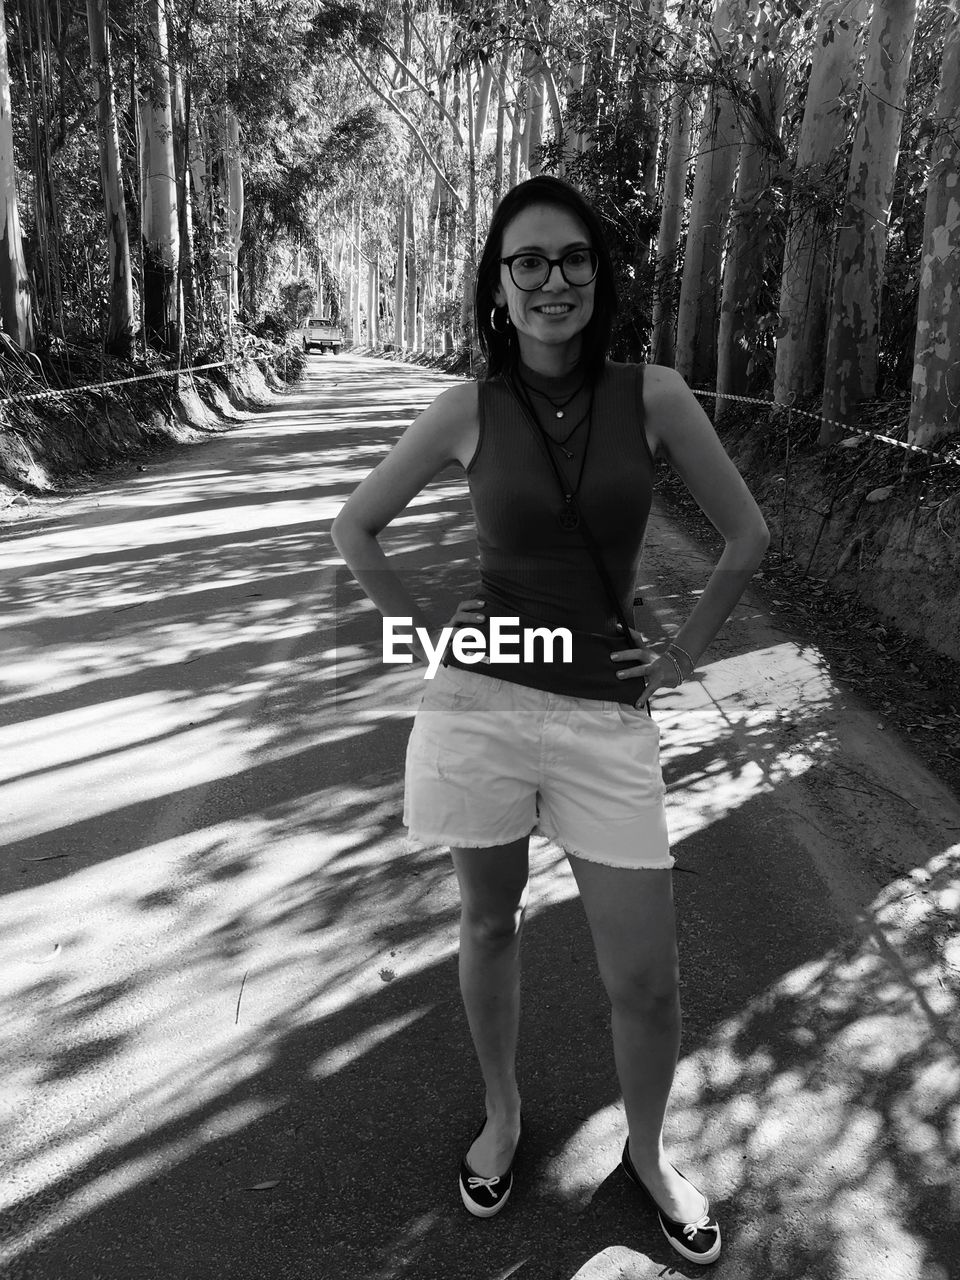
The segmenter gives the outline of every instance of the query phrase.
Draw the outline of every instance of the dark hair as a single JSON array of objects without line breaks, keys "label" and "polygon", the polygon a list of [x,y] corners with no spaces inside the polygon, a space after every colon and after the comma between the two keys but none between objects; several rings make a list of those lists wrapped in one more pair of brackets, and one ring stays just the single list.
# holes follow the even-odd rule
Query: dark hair
[{"label": "dark hair", "polygon": [[517,185],[508,191],[495,210],[478,265],[475,292],[475,323],[480,347],[486,359],[486,377],[492,378],[515,369],[520,355],[514,327],[499,322],[506,332],[499,332],[493,327],[491,313],[495,309],[494,292],[500,281],[500,259],[505,230],[512,220],[526,208],[537,205],[549,205],[568,210],[578,218],[586,228],[599,261],[595,287],[593,314],[582,332],[582,361],[587,375],[593,380],[600,376],[606,358],[617,308],[617,297],[613,267],[599,217],[578,190],[560,179],[547,175],[540,175]]}]

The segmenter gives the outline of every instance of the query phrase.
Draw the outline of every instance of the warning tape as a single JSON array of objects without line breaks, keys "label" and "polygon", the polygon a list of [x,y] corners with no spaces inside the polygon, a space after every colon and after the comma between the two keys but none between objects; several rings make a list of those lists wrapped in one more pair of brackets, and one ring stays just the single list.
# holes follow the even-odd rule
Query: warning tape
[{"label": "warning tape", "polygon": [[0,397],[0,406],[13,403],[20,403],[42,399],[65,398],[87,392],[104,390],[114,387],[151,380],[173,377],[210,369],[232,367],[241,363],[237,359],[207,364],[132,376],[126,378],[62,389],[52,389],[43,391]]},{"label": "warning tape", "polygon": [[833,426],[848,434],[853,434],[881,442],[934,459],[941,465],[960,466],[960,458],[949,457],[931,450],[867,429],[854,426],[825,418],[810,411],[795,408],[777,401],[765,400],[692,388],[695,395],[728,400],[765,407],[803,416],[818,422]]}]

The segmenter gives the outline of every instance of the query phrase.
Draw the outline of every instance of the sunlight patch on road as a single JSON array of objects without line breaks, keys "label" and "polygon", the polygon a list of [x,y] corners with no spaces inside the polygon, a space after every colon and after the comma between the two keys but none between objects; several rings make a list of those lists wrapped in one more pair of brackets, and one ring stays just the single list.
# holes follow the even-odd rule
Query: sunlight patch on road
[{"label": "sunlight patch on road", "polygon": [[430,1012],[430,1006],[423,1006],[382,1021],[366,1029],[348,1041],[339,1044],[322,1055],[313,1064],[308,1073],[308,1078],[319,1081],[342,1070],[391,1037],[407,1030]]},{"label": "sunlight patch on road", "polygon": [[654,699],[654,715],[661,727],[661,756],[668,784],[667,809],[671,843],[676,844],[719,821],[756,796],[772,792],[784,779],[800,777],[828,750],[832,735],[824,723],[839,694],[823,663],[797,643],[787,642],[703,664],[698,680]]},{"label": "sunlight patch on road", "polygon": [[[957,1218],[956,1168],[960,1157],[960,973],[951,974],[947,956],[956,921],[946,918],[960,881],[960,843],[887,886],[863,912],[860,927],[848,943],[783,975],[712,1031],[704,1045],[681,1057],[666,1124],[667,1154],[718,1204],[737,1205],[738,1231],[726,1241],[730,1264],[742,1276],[805,1274],[896,1276],[898,1280],[927,1280],[941,1274],[927,1221],[916,1218],[924,1187],[939,1205],[938,1222]],[[588,1205],[604,1178],[616,1168],[626,1131],[621,1100],[592,1114],[551,1158],[546,1171],[552,1193],[582,1210]]]},{"label": "sunlight patch on road", "polygon": [[738,1244],[743,1274],[787,1274],[798,1259],[820,1257],[824,1274],[896,1275],[899,1280],[928,1280],[930,1263],[923,1234],[916,1232],[912,1205],[918,1187],[927,1186],[932,1196],[955,1198],[955,1168],[960,1155],[960,1128],[955,1122],[960,1104],[960,973],[951,978],[944,961],[945,938],[953,926],[945,920],[940,901],[949,901],[960,872],[960,844],[886,887],[863,912],[860,927],[850,943],[784,975],[713,1032],[706,1044],[680,1060],[668,1127],[672,1148],[717,1196],[738,1204],[746,1228]]}]

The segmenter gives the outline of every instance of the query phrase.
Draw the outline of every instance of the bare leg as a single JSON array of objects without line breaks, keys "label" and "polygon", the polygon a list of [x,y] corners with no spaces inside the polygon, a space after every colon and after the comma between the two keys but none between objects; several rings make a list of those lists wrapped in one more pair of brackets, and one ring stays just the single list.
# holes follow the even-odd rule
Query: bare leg
[{"label": "bare leg", "polygon": [[628,1122],[630,1158],[637,1172],[667,1215],[681,1221],[694,1221],[704,1210],[703,1196],[674,1169],[663,1149],[662,1128],[679,1052],[681,1021],[678,987],[678,963],[670,871],[613,868],[570,856],[596,949],[601,975],[611,1002],[614,1055]]},{"label": "bare leg", "polygon": [[451,850],[461,892],[461,913],[459,971],[461,992],[486,1091],[487,1125],[466,1154],[469,1165],[479,1176],[490,1177],[505,1172],[519,1139],[520,1101],[515,1068],[520,1006],[520,937],[527,897],[528,865],[528,837],[510,844],[486,849],[455,849]]}]

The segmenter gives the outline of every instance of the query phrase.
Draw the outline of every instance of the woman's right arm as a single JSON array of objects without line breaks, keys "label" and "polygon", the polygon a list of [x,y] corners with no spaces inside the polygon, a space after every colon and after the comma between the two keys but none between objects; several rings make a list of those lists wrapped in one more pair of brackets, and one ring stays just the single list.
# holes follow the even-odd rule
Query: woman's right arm
[{"label": "woman's right arm", "polygon": [[450,461],[460,461],[465,468],[475,449],[477,432],[477,384],[472,382],[447,389],[416,418],[387,456],[356,488],[334,521],[331,532],[336,547],[362,587],[384,617],[411,617],[414,625],[434,632],[439,624],[428,618],[394,571],[379,544],[378,535]]}]

